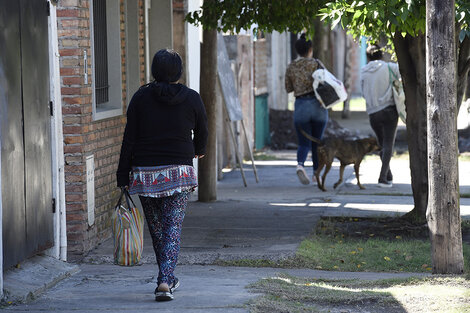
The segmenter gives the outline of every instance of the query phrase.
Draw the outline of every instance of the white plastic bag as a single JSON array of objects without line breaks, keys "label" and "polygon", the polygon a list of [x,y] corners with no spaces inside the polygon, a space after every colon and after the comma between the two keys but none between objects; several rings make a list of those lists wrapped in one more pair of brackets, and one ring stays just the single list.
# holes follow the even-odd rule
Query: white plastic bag
[{"label": "white plastic bag", "polygon": [[323,68],[324,69],[319,69],[313,72],[312,76],[314,80],[313,81],[313,87],[315,94],[317,98],[324,108],[329,108],[334,105],[344,101],[347,99],[347,93],[343,83],[327,70]]}]

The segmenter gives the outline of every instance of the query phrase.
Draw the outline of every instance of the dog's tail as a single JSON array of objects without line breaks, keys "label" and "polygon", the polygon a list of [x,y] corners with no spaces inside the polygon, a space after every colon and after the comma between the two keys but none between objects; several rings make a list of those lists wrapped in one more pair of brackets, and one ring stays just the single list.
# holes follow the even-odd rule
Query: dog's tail
[{"label": "dog's tail", "polygon": [[322,144],[321,140],[314,137],[310,135],[301,128],[300,127],[300,132],[308,139],[313,142],[317,143],[318,144]]}]

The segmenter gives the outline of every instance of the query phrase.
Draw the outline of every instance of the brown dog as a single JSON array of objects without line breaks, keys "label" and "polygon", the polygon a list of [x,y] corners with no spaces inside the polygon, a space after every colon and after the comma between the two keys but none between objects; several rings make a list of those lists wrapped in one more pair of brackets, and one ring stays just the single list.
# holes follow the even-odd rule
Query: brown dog
[{"label": "brown dog", "polygon": [[[375,137],[371,137],[359,139],[344,139],[336,137],[330,137],[323,140],[322,141],[309,135],[302,129],[301,133],[310,140],[319,144],[317,152],[318,154],[319,166],[315,172],[315,176],[317,181],[318,186],[322,191],[326,191],[324,185],[326,176],[330,169],[331,169],[332,163],[335,157],[340,160],[340,171],[339,180],[334,185],[334,189],[341,184],[343,180],[343,176],[345,167],[350,164],[354,164],[355,175],[357,179],[357,183],[360,189],[365,189],[365,187],[361,185],[359,177],[359,168],[364,156],[368,153],[375,151],[379,151],[381,149]],[[325,169],[320,183],[320,173],[324,166]]]}]

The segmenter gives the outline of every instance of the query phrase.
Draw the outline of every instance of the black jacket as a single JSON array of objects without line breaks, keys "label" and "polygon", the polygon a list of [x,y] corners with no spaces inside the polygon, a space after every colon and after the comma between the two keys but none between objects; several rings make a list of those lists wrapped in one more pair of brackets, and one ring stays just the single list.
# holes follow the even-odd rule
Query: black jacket
[{"label": "black jacket", "polygon": [[205,154],[208,133],[206,112],[199,94],[195,91],[181,84],[151,83],[141,87],[132,98],[127,111],[127,123],[125,128],[117,174],[117,185],[121,187],[129,184],[129,173],[132,166],[190,165],[196,155],[201,155]]}]

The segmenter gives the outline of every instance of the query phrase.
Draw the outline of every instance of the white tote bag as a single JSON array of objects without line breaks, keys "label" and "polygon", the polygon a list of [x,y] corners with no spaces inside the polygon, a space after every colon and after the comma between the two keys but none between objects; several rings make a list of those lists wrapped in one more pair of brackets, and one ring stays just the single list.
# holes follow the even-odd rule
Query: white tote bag
[{"label": "white tote bag", "polygon": [[322,63],[317,60],[318,62],[323,68],[315,70],[312,75],[313,79],[313,87],[315,94],[317,98],[324,108],[329,108],[338,103],[345,101],[347,98],[347,93],[343,83],[327,70],[324,67]]},{"label": "white tote bag", "polygon": [[390,80],[391,85],[393,94],[393,99],[399,116],[403,123],[406,123],[406,117],[405,96],[403,86],[401,78],[398,78],[392,70],[388,64]]}]

